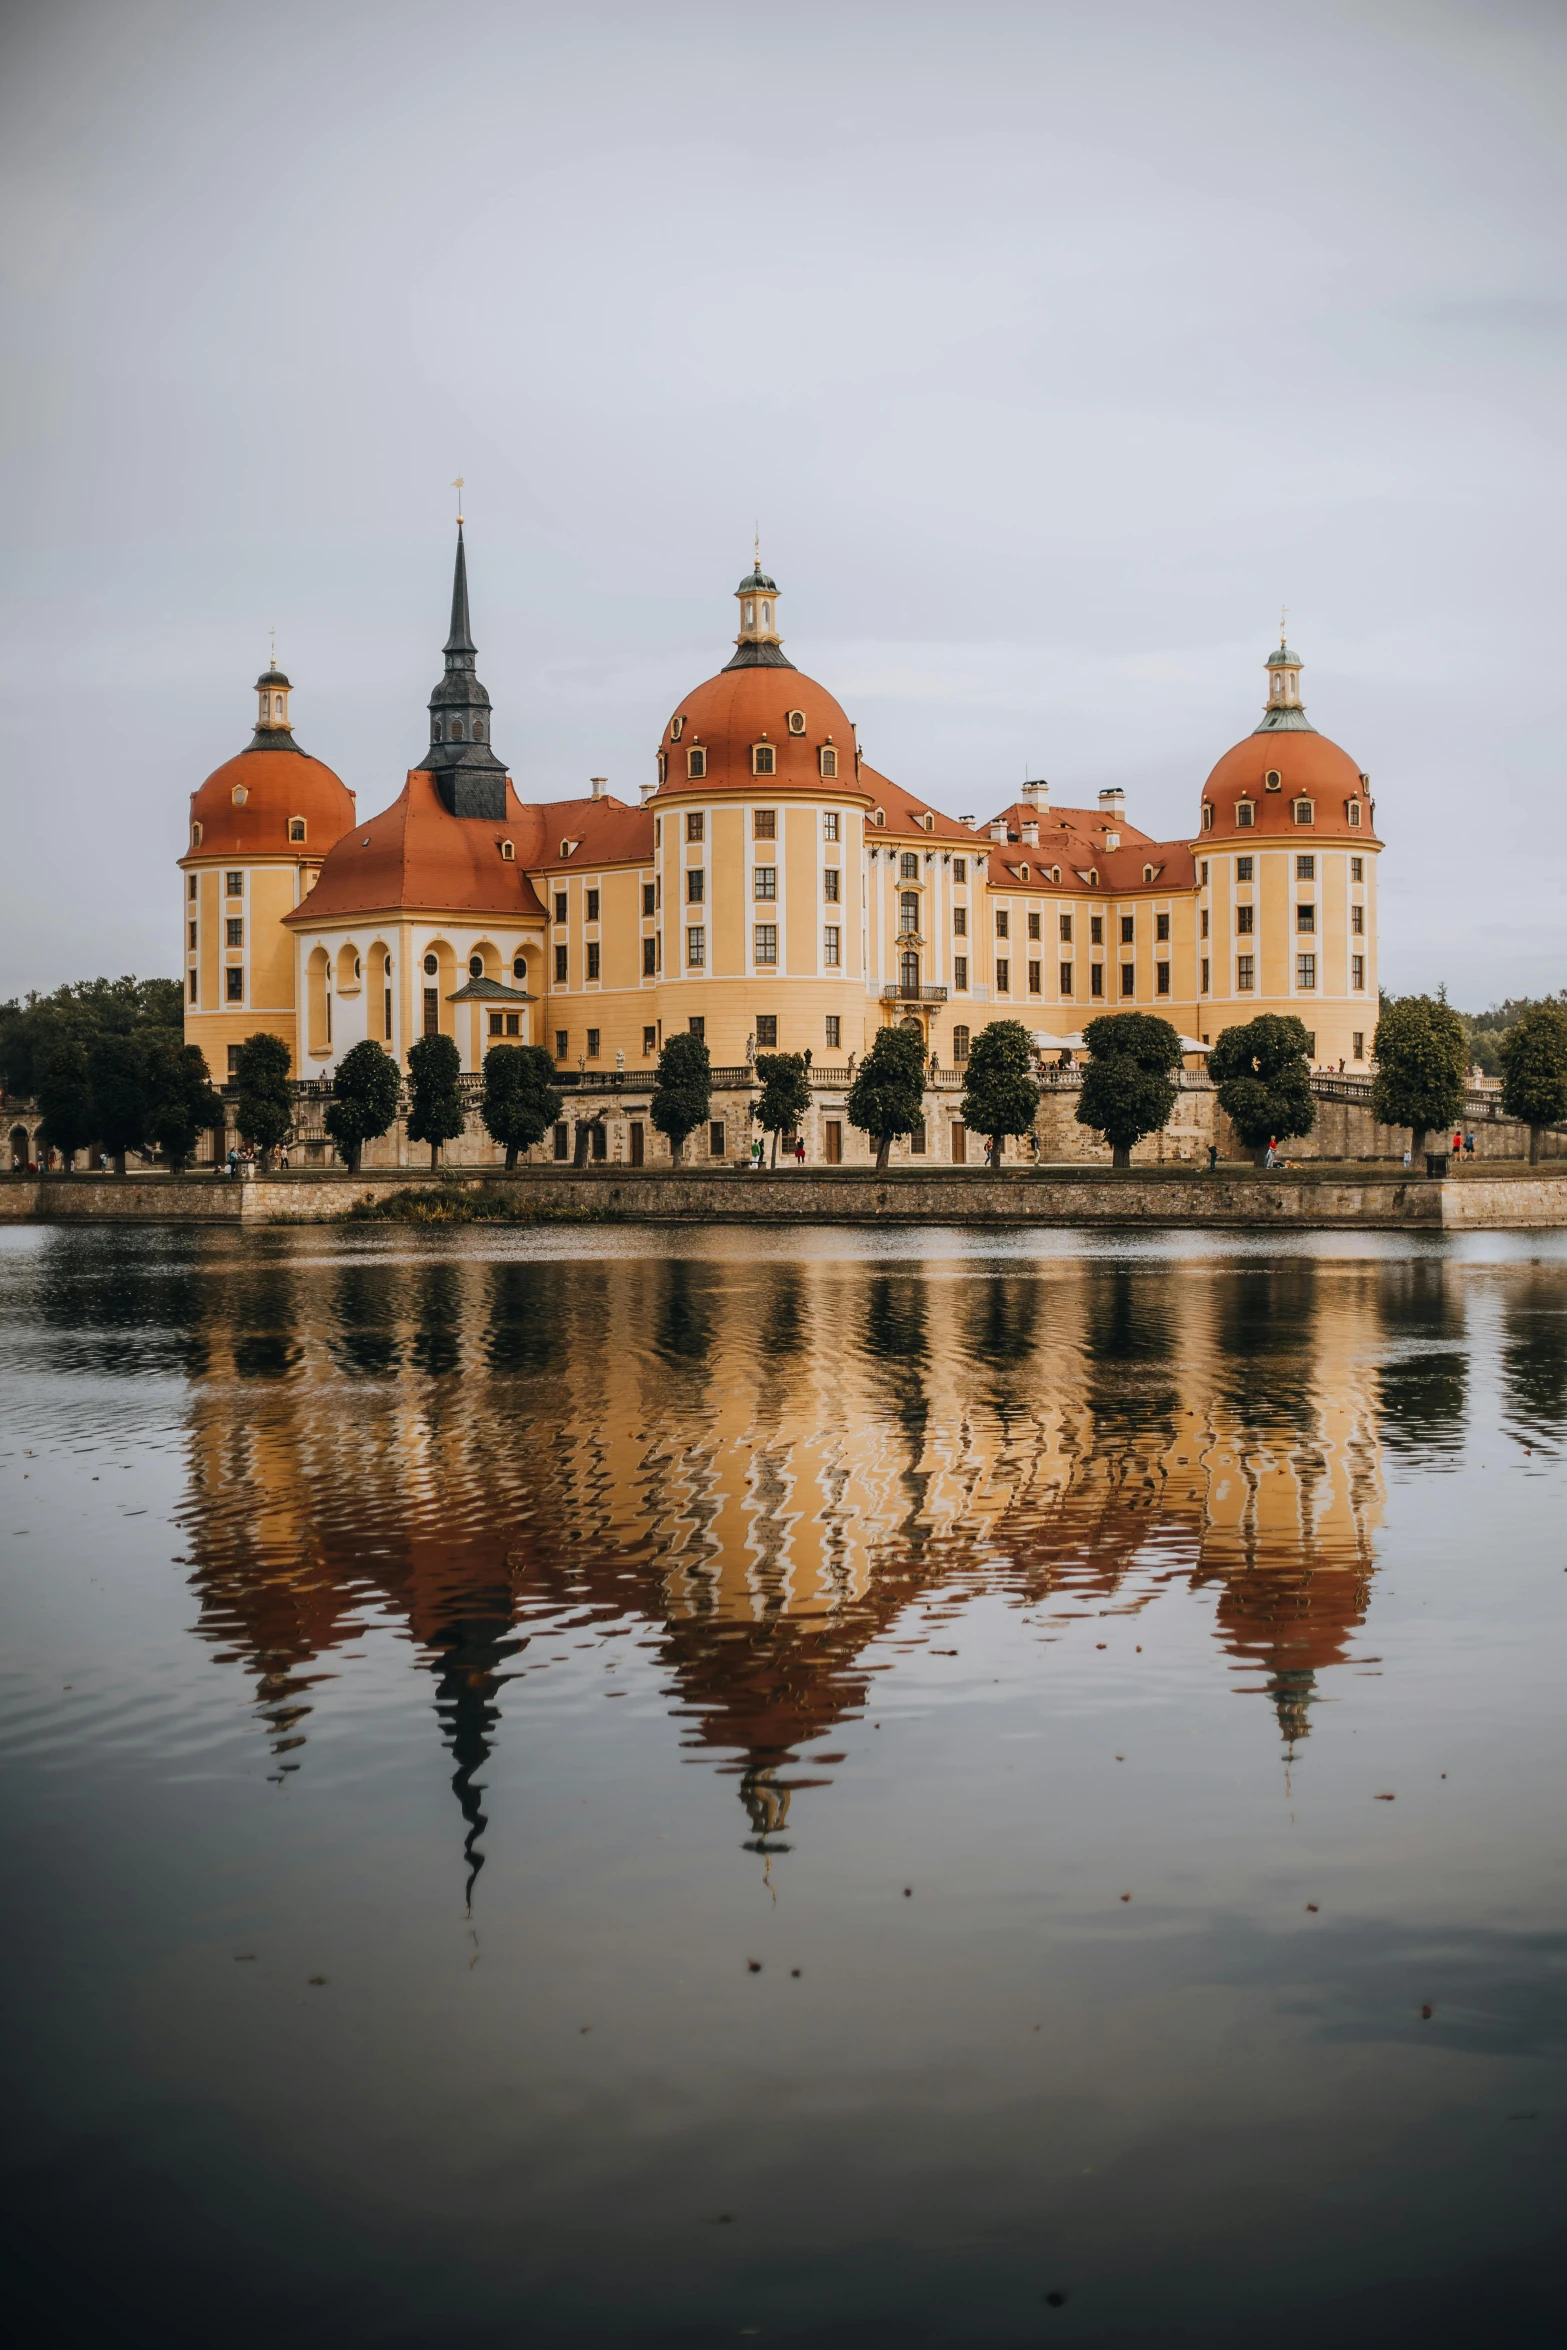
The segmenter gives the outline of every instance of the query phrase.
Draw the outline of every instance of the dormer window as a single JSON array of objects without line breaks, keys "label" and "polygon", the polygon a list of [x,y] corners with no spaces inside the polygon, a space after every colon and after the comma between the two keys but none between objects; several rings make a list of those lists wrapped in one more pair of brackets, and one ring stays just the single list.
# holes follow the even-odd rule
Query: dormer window
[{"label": "dormer window", "polygon": [[670,743],[678,743],[682,736],[685,723],[684,715],[675,717],[671,724],[670,731]]},{"label": "dormer window", "polygon": [[1105,833],[1105,844],[1108,852],[1118,850],[1120,843],[1120,836],[1118,831],[1110,830]]},{"label": "dormer window", "polygon": [[503,861],[511,862],[515,861],[515,849],[513,841],[505,838],[500,844],[500,851]]},{"label": "dormer window", "polygon": [[1282,787],[1282,777],[1279,770],[1268,770],[1264,776],[1265,788],[1268,792],[1279,792]]},{"label": "dormer window", "polygon": [[873,811],[872,821],[875,826],[880,827],[885,824],[885,811],[879,807]]},{"label": "dormer window", "polygon": [[1091,887],[1098,887],[1099,875],[1097,868],[1091,867],[1088,872],[1088,880]]},{"label": "dormer window", "polygon": [[793,736],[803,736],[806,731],[806,718],[803,711],[796,709],[787,712],[787,722],[788,732]]},{"label": "dormer window", "polygon": [[694,747],[688,751],[687,760],[688,778],[692,780],[706,778],[706,753],[704,747]]},{"label": "dormer window", "polygon": [[236,784],[233,788],[231,795],[232,804],[237,807],[242,807],[247,803],[249,795],[247,787],[242,784]]},{"label": "dormer window", "polygon": [[1054,885],[1059,886],[1061,881],[1061,870],[1058,864],[1051,868],[1051,879]]},{"label": "dormer window", "polygon": [[656,764],[657,780],[661,787],[667,779],[667,758],[665,753],[661,751],[657,756]]},{"label": "dormer window", "polygon": [[1255,815],[1254,803],[1247,801],[1241,801],[1236,804],[1235,817],[1237,828],[1253,828]]},{"label": "dormer window", "polygon": [[773,775],[776,770],[776,761],[775,748],[769,743],[764,742],[752,745],[752,770],[755,775]]},{"label": "dormer window", "polygon": [[1211,803],[1204,802],[1202,810],[1202,830],[1212,829],[1213,823],[1213,807]]},{"label": "dormer window", "polygon": [[1294,802],[1293,812],[1294,820],[1297,826],[1309,826],[1314,824],[1314,803],[1305,799],[1300,799]]},{"label": "dormer window", "polygon": [[296,816],[288,820],[288,838],[291,843],[304,843],[306,839],[306,819]]},{"label": "dormer window", "polygon": [[1348,824],[1352,828],[1357,829],[1361,828],[1361,803],[1357,800],[1352,800],[1347,805]]},{"label": "dormer window", "polygon": [[1150,864],[1145,864],[1143,871],[1143,879],[1145,884],[1151,884],[1155,878],[1155,868]]},{"label": "dormer window", "polygon": [[193,848],[199,848],[202,842],[203,833],[202,825],[198,822],[193,822],[191,829],[191,842]]},{"label": "dormer window", "polygon": [[836,749],[830,745],[819,748],[819,774],[824,779],[836,779],[838,771],[838,761]]}]

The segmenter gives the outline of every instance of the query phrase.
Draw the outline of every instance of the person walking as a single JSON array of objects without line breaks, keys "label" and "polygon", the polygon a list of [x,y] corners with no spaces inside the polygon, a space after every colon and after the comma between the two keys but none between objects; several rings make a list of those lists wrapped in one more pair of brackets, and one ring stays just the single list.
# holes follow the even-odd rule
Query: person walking
[{"label": "person walking", "polygon": [[797,1166],[803,1167],[806,1160],[806,1145],[802,1134],[796,1141],[794,1154]]},{"label": "person walking", "polygon": [[1208,1165],[1208,1171],[1210,1175],[1216,1172],[1218,1157],[1218,1150],[1216,1144],[1210,1144],[1207,1151]]},{"label": "person walking", "polygon": [[1475,1153],[1475,1138],[1472,1130],[1466,1132],[1464,1140],[1464,1155],[1466,1159],[1473,1160]]},{"label": "person walking", "polygon": [[238,1179],[238,1172],[239,1154],[237,1145],[230,1145],[227,1156],[228,1176],[231,1181]]},{"label": "person walking", "polygon": [[1266,1169],[1271,1171],[1277,1168],[1278,1162],[1278,1155],[1276,1138],[1270,1137],[1267,1147],[1264,1164]]}]

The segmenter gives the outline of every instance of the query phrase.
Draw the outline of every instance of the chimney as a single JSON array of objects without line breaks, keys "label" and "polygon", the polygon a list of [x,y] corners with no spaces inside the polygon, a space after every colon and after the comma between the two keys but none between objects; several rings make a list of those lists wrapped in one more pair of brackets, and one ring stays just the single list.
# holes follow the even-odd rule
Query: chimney
[{"label": "chimney", "polygon": [[646,807],[658,790],[658,785],[655,781],[642,783],[639,788],[639,803],[640,807]]},{"label": "chimney", "polygon": [[1040,828],[1036,817],[1035,821],[1024,820],[1020,827],[1022,842],[1037,847],[1040,839]]},{"label": "chimney", "polygon": [[607,777],[595,777],[590,779],[592,796],[595,801],[603,797],[607,784]]},{"label": "chimney", "polygon": [[1123,821],[1125,813],[1125,792],[1120,786],[1099,790],[1098,797],[1102,818],[1111,823]]},{"label": "chimney", "polygon": [[992,822],[989,828],[989,836],[992,841],[1004,845],[1008,839],[1008,827],[1005,819],[999,819]]},{"label": "chimney", "polygon": [[1023,803],[1037,809],[1048,807],[1050,786],[1045,779],[1035,779],[1024,782],[1020,795]]}]

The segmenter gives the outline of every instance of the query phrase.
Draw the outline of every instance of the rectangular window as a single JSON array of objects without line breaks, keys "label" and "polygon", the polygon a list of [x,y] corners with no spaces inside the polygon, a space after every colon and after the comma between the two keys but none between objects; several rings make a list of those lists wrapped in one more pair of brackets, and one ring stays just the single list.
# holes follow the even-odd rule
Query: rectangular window
[{"label": "rectangular window", "polygon": [[1358,903],[1351,906],[1351,919],[1350,924],[1352,935],[1364,935],[1364,906]]},{"label": "rectangular window", "polygon": [[1299,800],[1294,803],[1294,822],[1300,826],[1311,826],[1314,822],[1314,804],[1306,800]]},{"label": "rectangular window", "polygon": [[188,898],[193,901],[198,898],[198,877],[192,873],[188,878]]},{"label": "rectangular window", "polygon": [[189,932],[189,946],[191,950],[195,950],[197,946],[197,939],[198,927],[196,921],[191,921],[188,926]]},{"label": "rectangular window", "polygon": [[564,1059],[568,1057],[569,1043],[568,1031],[556,1031],[555,1036],[555,1058]]},{"label": "rectangular window", "polygon": [[1041,916],[1036,912],[1030,912],[1027,917],[1027,933],[1029,941],[1039,941],[1042,935]]},{"label": "rectangular window", "polygon": [[968,960],[966,956],[955,956],[953,965],[954,977],[954,987],[956,991],[966,991],[968,987]]},{"label": "rectangular window", "polygon": [[1241,802],[1237,804],[1235,813],[1237,828],[1245,829],[1254,828],[1254,805],[1248,802]]},{"label": "rectangular window", "polygon": [[225,876],[226,890],[226,895],[230,897],[238,897],[243,895],[243,873],[239,871],[228,871]]},{"label": "rectangular window", "polygon": [[776,1050],[778,1042],[778,1021],[776,1015],[758,1015],[756,1021],[756,1040],[759,1049]]},{"label": "rectangular window", "polygon": [[1156,941],[1168,941],[1170,937],[1170,916],[1168,912],[1156,914]]},{"label": "rectangular window", "polygon": [[1314,903],[1299,903],[1296,910],[1296,925],[1298,934],[1313,934],[1315,930],[1315,917],[1316,909]]},{"label": "rectangular window", "polygon": [[[706,774],[706,749],[697,745],[687,752],[688,780],[703,779]],[[687,838],[702,838],[700,831],[694,834],[688,832]],[[695,820],[699,825],[702,819],[698,816]],[[694,820],[688,816],[688,826]]]},{"label": "rectangular window", "polygon": [[953,908],[953,933],[955,937],[967,937],[967,908],[963,906],[958,906]]},{"label": "rectangular window", "polygon": [[1358,1061],[1364,1058],[1364,1032],[1352,1032],[1351,1044],[1352,1048],[1352,1058]]},{"label": "rectangular window", "polygon": [[566,1123],[560,1121],[552,1129],[553,1155],[556,1161],[565,1161],[569,1154],[569,1131]]},{"label": "rectangular window", "polygon": [[231,1002],[243,1002],[243,971],[241,967],[231,967],[225,972],[226,988],[226,999]]},{"label": "rectangular window", "polygon": [[1135,966],[1129,963],[1122,963],[1120,970],[1120,994],[1124,998],[1133,996],[1135,991]]},{"label": "rectangular window", "polygon": [[595,1027],[589,1027],[586,1033],[586,1056],[589,1060],[598,1058],[600,1053],[600,1030]]},{"label": "rectangular window", "polygon": [[505,1017],[505,1034],[520,1038],[521,1032],[521,1016],[517,1013],[507,1013]]},{"label": "rectangular window", "polygon": [[840,870],[835,867],[828,867],[822,872],[824,902],[837,903],[840,899]]},{"label": "rectangular window", "polygon": [[686,870],[686,899],[688,904],[701,904],[705,902],[705,869],[699,865]]},{"label": "rectangular window", "polygon": [[764,743],[752,746],[752,759],[753,773],[760,776],[772,776],[776,771],[776,760],[774,745]]},{"label": "rectangular window", "polygon": [[911,1127],[909,1138],[910,1155],[923,1156],[927,1154],[927,1134],[924,1120],[920,1120]]},{"label": "rectangular window", "polygon": [[644,918],[652,918],[656,910],[656,882],[642,884],[642,912]]},{"label": "rectangular window", "polygon": [[1296,855],[1296,879],[1301,880],[1315,880],[1315,855]]},{"label": "rectangular window", "polygon": [[1252,990],[1254,986],[1254,958],[1250,953],[1237,956],[1237,989],[1244,992]]},{"label": "rectangular window", "polygon": [[1156,995],[1168,996],[1170,992],[1170,975],[1171,967],[1168,961],[1160,961],[1155,963]]},{"label": "rectangular window", "polygon": [[1254,878],[1254,860],[1251,855],[1237,857],[1236,864],[1236,878],[1238,882],[1251,882]]},{"label": "rectangular window", "polygon": [[776,811],[769,809],[758,809],[753,812],[753,838],[757,840],[776,840]]},{"label": "rectangular window", "polygon": [[837,811],[825,811],[823,815],[823,839],[827,841],[838,841],[840,837],[840,819]]},{"label": "rectangular window", "polygon": [[702,812],[688,812],[686,819],[686,838],[688,842],[703,842],[705,818]]},{"label": "rectangular window", "polygon": [[1352,989],[1358,991],[1363,990],[1365,983],[1365,957],[1359,953],[1351,957],[1351,981]]},{"label": "rectangular window", "polygon": [[240,948],[243,944],[243,918],[231,918],[226,921],[226,945],[231,948]]},{"label": "rectangular window", "polygon": [[1350,858],[1350,878],[1352,882],[1361,883],[1364,878],[1364,858],[1357,855]]},{"label": "rectangular window", "polygon": [[1059,916],[1059,936],[1061,943],[1071,943],[1073,935],[1073,919],[1070,914]]},{"label": "rectangular window", "polygon": [[708,1127],[708,1144],[710,1158],[724,1158],[726,1149],[726,1128],[724,1120],[710,1120]]},{"label": "rectangular window", "polygon": [[777,867],[769,865],[758,865],[753,868],[754,896],[757,901],[775,901],[777,897]]},{"label": "rectangular window", "polygon": [[440,1031],[438,988],[427,987],[422,990],[422,1033],[427,1036],[437,1035]]},{"label": "rectangular window", "polygon": [[836,1050],[841,1048],[841,1021],[839,1016],[828,1015],[825,1019],[825,1043],[827,1047]]},{"label": "rectangular window", "polygon": [[1209,937],[1209,909],[1203,908],[1200,914],[1200,937],[1205,940]]},{"label": "rectangular window", "polygon": [[836,926],[824,926],[824,964],[829,967],[838,967],[840,963],[840,928]]},{"label": "rectangular window", "polygon": [[237,1078],[239,1071],[240,1046],[231,1045],[226,1048],[227,1077],[232,1081]]},{"label": "rectangular window", "polygon": [[998,994],[1010,993],[1010,964],[1008,959],[1002,958],[997,960],[995,967],[995,986]]},{"label": "rectangular window", "polygon": [[705,1016],[694,1016],[689,1019],[688,1026],[688,1031],[697,1041],[705,1043]]},{"label": "rectangular window", "polygon": [[1362,821],[1361,814],[1361,803],[1357,800],[1348,803],[1348,821],[1351,828],[1360,830]]},{"label": "rectangular window", "polygon": [[956,857],[953,861],[953,880],[956,885],[965,885],[967,874],[967,860],[963,857]]},{"label": "rectangular window", "polygon": [[[384,1039],[389,1045],[393,1035],[393,1003],[391,986],[387,986],[384,991],[383,1009]],[[520,1023],[517,1032],[520,1034]]]},{"label": "rectangular window", "polygon": [[1102,998],[1104,994],[1104,966],[1097,962],[1090,965],[1090,992],[1092,997]]},{"label": "rectangular window", "polygon": [[1059,967],[1059,993],[1065,999],[1073,994],[1073,965],[1069,962],[1062,962]]},{"label": "rectangular window", "polygon": [[1103,943],[1103,917],[1094,914],[1090,919],[1090,944],[1099,945]]},{"label": "rectangular window", "polygon": [[1042,993],[1042,966],[1040,961],[1032,959],[1028,961],[1028,991],[1036,995]]},{"label": "rectangular window", "polygon": [[566,892],[556,892],[554,898],[554,921],[558,924],[564,924],[568,917],[568,900]]},{"label": "rectangular window", "polygon": [[995,918],[996,937],[1004,939],[1009,937],[1009,914],[1005,911],[998,911]]},{"label": "rectangular window", "polygon": [[586,977],[590,982],[600,979],[600,945],[597,941],[586,944]]},{"label": "rectangular window", "polygon": [[189,989],[189,1001],[194,1005],[198,1000],[198,975],[196,969],[192,968],[188,973]]},{"label": "rectangular window", "polygon": [[1254,907],[1248,903],[1236,907],[1236,929],[1238,935],[1251,935],[1254,931]]},{"label": "rectangular window", "polygon": [[504,1026],[503,1015],[498,1012],[491,1012],[488,1016],[488,1034],[494,1037],[501,1037],[504,1033]]},{"label": "rectangular window", "polygon": [[1201,860],[1200,871],[1200,881],[1203,888],[1209,885],[1209,860]]},{"label": "rectangular window", "polygon": [[649,936],[642,939],[642,976],[647,977],[656,975],[656,938]]},{"label": "rectangular window", "polygon": [[758,965],[777,965],[777,926],[773,924],[756,924],[754,928],[754,959]]},{"label": "rectangular window", "polygon": [[953,1059],[960,1066],[968,1061],[970,1049],[970,1031],[967,1026],[960,1025],[953,1027]]},{"label": "rectangular window", "polygon": [[1316,958],[1314,954],[1298,954],[1297,959],[1297,986],[1301,989],[1314,989],[1316,982]]},{"label": "rectangular window", "polygon": [[1122,944],[1129,945],[1133,943],[1135,935],[1134,924],[1134,916],[1122,916],[1120,923],[1120,935]]},{"label": "rectangular window", "polygon": [[1201,992],[1208,993],[1210,985],[1210,963],[1208,958],[1204,957],[1201,962]]},{"label": "rectangular window", "polygon": [[686,932],[686,959],[688,968],[701,967],[705,965],[705,929],[701,927],[691,927]]},{"label": "rectangular window", "polygon": [[554,953],[554,975],[557,986],[566,984],[568,976],[568,948],[564,943],[556,946]]},{"label": "rectangular window", "polygon": [[589,923],[597,923],[600,918],[600,891],[596,888],[590,888],[586,891],[585,920]]},{"label": "rectangular window", "polygon": [[643,1051],[644,1057],[651,1057],[657,1049],[657,1032],[656,1025],[645,1025],[643,1029]]}]

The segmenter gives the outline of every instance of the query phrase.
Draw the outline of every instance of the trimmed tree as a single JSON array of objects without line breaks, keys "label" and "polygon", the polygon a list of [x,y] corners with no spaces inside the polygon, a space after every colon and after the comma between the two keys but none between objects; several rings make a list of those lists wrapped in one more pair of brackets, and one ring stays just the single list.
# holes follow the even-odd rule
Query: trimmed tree
[{"label": "trimmed tree", "polygon": [[173,1172],[180,1173],[194,1153],[200,1134],[224,1126],[223,1101],[212,1087],[205,1057],[199,1047],[156,1038],[145,1047],[148,1102],[147,1131],[150,1139],[164,1153]]},{"label": "trimmed tree", "polygon": [[679,1165],[685,1141],[709,1116],[711,1093],[711,1065],[705,1041],[685,1032],[670,1037],[660,1050],[649,1114],[652,1124],[669,1140],[672,1162]]},{"label": "trimmed tree", "polygon": [[1102,1016],[1088,1023],[1082,1034],[1091,1058],[1084,1072],[1075,1121],[1099,1133],[1111,1147],[1114,1167],[1129,1168],[1131,1148],[1145,1135],[1159,1131],[1168,1123],[1178,1097],[1173,1075],[1182,1061],[1181,1037],[1168,1021],[1141,1012]]},{"label": "trimmed tree", "polygon": [[91,1089],[86,1048],[74,1040],[58,1040],[38,1056],[34,1073],[37,1100],[43,1114],[37,1136],[46,1148],[61,1152],[65,1174],[72,1174],[75,1154],[91,1141],[94,1133]]},{"label": "trimmed tree", "polygon": [[397,1063],[376,1040],[366,1039],[353,1046],[338,1065],[333,1082],[333,1097],[324,1114],[323,1125],[353,1172],[359,1171],[364,1143],[387,1132],[396,1117],[401,1081]]},{"label": "trimmed tree", "polygon": [[139,1044],[128,1034],[109,1033],[97,1037],[88,1052],[94,1138],[113,1159],[116,1174],[124,1176],[127,1152],[142,1149],[146,1142],[150,1104],[145,1059]]},{"label": "trimmed tree", "polygon": [[1542,1003],[1522,1015],[1501,1037],[1498,1052],[1503,1078],[1501,1104],[1505,1113],[1529,1126],[1529,1164],[1538,1164],[1542,1129],[1567,1119],[1567,1013],[1557,1003]]},{"label": "trimmed tree", "polygon": [[1374,1115],[1381,1123],[1411,1129],[1411,1165],[1418,1164],[1429,1130],[1449,1130],[1464,1110],[1468,1059],[1466,1034],[1458,1014],[1441,999],[1422,996],[1385,999],[1372,1044],[1376,1067],[1372,1098]]},{"label": "trimmed tree", "polygon": [[237,1090],[236,1123],[240,1137],[260,1150],[263,1167],[270,1167],[273,1150],[290,1136],[294,1118],[294,1102],[288,1079],[291,1057],[287,1044],[269,1032],[256,1032],[238,1047],[234,1076]]},{"label": "trimmed tree", "polygon": [[796,1053],[758,1054],[755,1065],[762,1089],[749,1114],[772,1139],[771,1166],[776,1169],[779,1137],[783,1131],[794,1131],[810,1105],[811,1091],[804,1057]]},{"label": "trimmed tree", "polygon": [[961,1105],[966,1128],[987,1137],[997,1162],[1004,1138],[1033,1130],[1041,1092],[1034,1076],[1035,1052],[1029,1032],[1016,1020],[997,1020],[983,1028],[972,1038]]},{"label": "trimmed tree", "polygon": [[412,1101],[407,1130],[410,1140],[429,1144],[432,1170],[439,1166],[443,1144],[462,1135],[467,1121],[459,1087],[461,1060],[455,1041],[441,1033],[422,1037],[410,1047],[408,1056]]},{"label": "trimmed tree", "polygon": [[922,1034],[915,1028],[882,1027],[857,1070],[847,1098],[847,1115],[852,1125],[872,1136],[877,1145],[876,1168],[884,1171],[893,1139],[911,1132],[924,1116],[925,1058]]},{"label": "trimmed tree", "polygon": [[1306,1135],[1316,1122],[1315,1102],[1310,1090],[1310,1038],[1301,1021],[1293,1016],[1261,1015],[1249,1022],[1223,1030],[1208,1057],[1207,1072],[1216,1085],[1218,1102],[1243,1145],[1261,1161],[1270,1140]]},{"label": "trimmed tree", "polygon": [[555,1063],[543,1046],[501,1045],[489,1049],[483,1065],[484,1087],[480,1116],[491,1138],[506,1149],[506,1171],[514,1172],[520,1150],[532,1150],[561,1115],[564,1097],[554,1083]]}]

